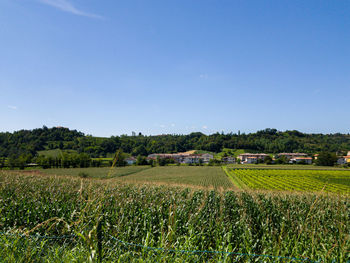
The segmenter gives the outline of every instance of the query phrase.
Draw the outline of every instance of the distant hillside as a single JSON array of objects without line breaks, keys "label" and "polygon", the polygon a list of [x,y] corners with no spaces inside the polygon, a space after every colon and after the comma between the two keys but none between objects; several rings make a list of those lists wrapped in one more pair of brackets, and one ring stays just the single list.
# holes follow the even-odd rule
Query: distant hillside
[{"label": "distant hillside", "polygon": [[32,130],[22,130],[11,133],[0,133],[0,156],[4,156],[17,155],[24,153],[29,153],[33,155],[36,155],[38,151],[53,149],[62,149],[67,148],[72,149],[76,144],[78,139],[84,137],[84,134],[75,130],[71,130],[67,128],[61,127],[57,127],[49,128],[45,127]]},{"label": "distant hillside", "polygon": [[151,153],[163,153],[184,152],[190,150],[194,150],[214,152],[220,152],[224,149],[241,149],[247,152],[264,152],[268,153],[289,152],[300,152],[313,153],[321,151],[342,152],[346,152],[350,150],[350,134],[308,134],[297,131],[278,131],[275,129],[267,129],[248,134],[223,134],[217,133],[210,135],[206,135],[199,132],[193,133],[186,135],[169,135],[147,136],[142,135],[134,136],[113,136],[109,138],[94,137],[85,135],[81,132],[60,127],[49,128],[45,127],[32,130],[22,130],[11,133],[0,133],[0,157],[7,157],[13,155],[27,154],[36,155],[39,153],[53,153],[56,151],[47,151],[56,149],[67,150],[73,150],[79,153],[83,152],[87,153],[92,157],[102,157],[109,156],[118,149],[121,149],[125,152],[134,155],[147,155]]}]

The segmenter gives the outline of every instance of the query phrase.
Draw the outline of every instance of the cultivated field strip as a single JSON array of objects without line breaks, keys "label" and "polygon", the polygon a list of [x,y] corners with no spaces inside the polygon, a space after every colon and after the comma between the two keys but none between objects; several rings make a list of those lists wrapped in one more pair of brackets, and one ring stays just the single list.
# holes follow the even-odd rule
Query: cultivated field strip
[{"label": "cultivated field strip", "polygon": [[317,192],[321,191],[342,194],[350,194],[350,171],[342,170],[344,171],[336,170],[297,170],[263,169],[230,169],[226,168],[227,173],[236,181],[240,182],[250,189],[278,190],[295,191],[313,191]]},{"label": "cultivated field strip", "polygon": [[[334,262],[345,263],[350,257],[350,222],[350,201],[348,196],[342,196],[309,194],[263,193],[239,191],[211,191],[188,188],[129,184],[116,179],[106,180],[38,174],[24,174],[0,172],[0,257],[2,262],[101,262],[127,262],[272,262]],[[234,253],[231,257],[209,251],[217,251]],[[206,251],[210,252],[187,254],[180,251]],[[303,259],[298,261],[285,259],[285,257]],[[168,253],[172,250],[180,252]]]},{"label": "cultivated field strip", "polygon": [[57,169],[53,169],[37,170],[44,174],[47,174],[63,176],[79,176],[79,174],[83,173],[87,174],[88,177],[93,178],[105,179],[126,176],[140,172],[144,170],[151,169],[151,167],[149,166],[128,166],[124,167],[115,167],[112,169],[108,167],[97,168],[93,167],[85,168],[67,168],[63,169],[61,168]]},{"label": "cultivated field strip", "polygon": [[209,189],[224,189],[235,188],[235,187],[220,167],[204,167],[198,166],[166,166],[162,167],[156,167],[149,169],[141,171],[137,173],[122,177],[116,179],[124,182],[141,183],[145,183],[164,184],[170,186],[178,186],[182,185],[186,187],[201,187]]}]

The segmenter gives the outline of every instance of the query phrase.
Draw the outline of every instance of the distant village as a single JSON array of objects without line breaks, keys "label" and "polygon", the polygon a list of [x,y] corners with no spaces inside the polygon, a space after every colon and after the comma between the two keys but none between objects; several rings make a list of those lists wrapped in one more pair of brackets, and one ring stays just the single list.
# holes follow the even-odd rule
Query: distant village
[{"label": "distant village", "polygon": [[[283,159],[285,163],[294,164],[312,164],[314,160],[317,160],[318,154],[311,156],[305,153],[279,153],[272,156],[270,154],[262,153],[242,153],[237,156],[237,158],[233,156],[226,156],[221,158],[221,160],[216,160],[221,163],[230,164],[251,164],[264,163],[268,158],[271,163],[276,163],[277,160]],[[214,155],[209,153],[198,154],[196,151],[188,151],[188,152],[168,154],[160,153],[156,153],[148,155],[147,159],[157,161],[155,160],[164,159],[170,160],[174,163],[185,164],[208,164],[212,161],[214,161]],[[339,156],[337,160],[337,165],[342,165],[350,163],[350,150],[346,156]],[[136,158],[130,157],[125,160],[127,164],[131,165],[136,163]]]}]

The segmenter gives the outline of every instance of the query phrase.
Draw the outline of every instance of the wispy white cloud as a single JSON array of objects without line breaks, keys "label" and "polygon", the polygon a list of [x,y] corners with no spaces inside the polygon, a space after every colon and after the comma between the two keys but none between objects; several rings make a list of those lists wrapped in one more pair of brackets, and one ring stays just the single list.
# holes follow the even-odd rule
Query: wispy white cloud
[{"label": "wispy white cloud", "polygon": [[17,106],[9,105],[8,104],[8,108],[13,110],[17,110],[18,109]]},{"label": "wispy white cloud", "polygon": [[91,18],[103,19],[103,17],[99,15],[82,11],[75,7],[72,3],[67,0],[36,0],[42,3],[53,7],[65,12],[67,12],[75,15],[88,17]]},{"label": "wispy white cloud", "polygon": [[208,75],[206,74],[201,74],[198,76],[202,79],[208,79]]},{"label": "wispy white cloud", "polygon": [[204,129],[208,129],[209,128],[205,125],[201,127]]},{"label": "wispy white cloud", "polygon": [[171,127],[175,127],[175,124],[173,123],[172,122]]}]

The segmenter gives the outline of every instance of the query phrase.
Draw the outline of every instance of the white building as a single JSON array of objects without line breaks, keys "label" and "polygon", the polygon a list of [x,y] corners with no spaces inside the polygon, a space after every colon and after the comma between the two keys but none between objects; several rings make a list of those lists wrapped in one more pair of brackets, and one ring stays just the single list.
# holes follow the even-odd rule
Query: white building
[{"label": "white building", "polygon": [[202,158],[204,164],[205,163],[209,163],[210,160],[214,158],[212,154],[211,154],[205,153],[207,154],[203,154],[199,157]]},{"label": "white building", "polygon": [[[269,156],[268,154],[262,153],[255,154],[251,153],[246,153],[238,155],[238,157],[241,161],[241,163],[252,163],[256,162],[255,163],[260,159],[264,161],[267,156]],[[248,161],[249,158],[249,162]]]},{"label": "white building", "polygon": [[209,163],[210,159],[212,159],[214,158],[212,154],[204,153],[206,154],[199,154],[181,153],[177,153],[173,154],[150,154],[147,159],[151,159],[155,160],[158,158],[163,158],[172,159],[177,163],[183,163],[190,164],[203,162],[201,163]]},{"label": "white building", "polygon": [[229,156],[227,157],[223,157],[222,160],[223,163],[232,164],[234,164],[236,161],[234,157],[233,156]]},{"label": "white building", "polygon": [[184,157],[182,163],[191,164],[200,163],[200,160],[204,161],[202,160],[204,159],[201,159],[199,155],[189,155],[191,156]]},{"label": "white building", "polygon": [[250,164],[254,164],[258,162],[259,158],[257,157],[247,157],[245,162],[243,163]]},{"label": "white building", "polygon": [[132,165],[136,163],[136,158],[132,157],[128,158],[126,158],[125,161],[127,164],[128,165]]},{"label": "white building", "polygon": [[299,163],[303,162],[307,164],[312,164],[312,158],[310,157],[294,157],[296,158],[291,158],[289,162],[290,163]]},{"label": "white building", "polygon": [[277,159],[283,156],[287,157],[285,158],[289,160],[293,158],[300,157],[307,157],[307,154],[305,153],[280,153],[276,155],[275,156],[276,160]]}]

